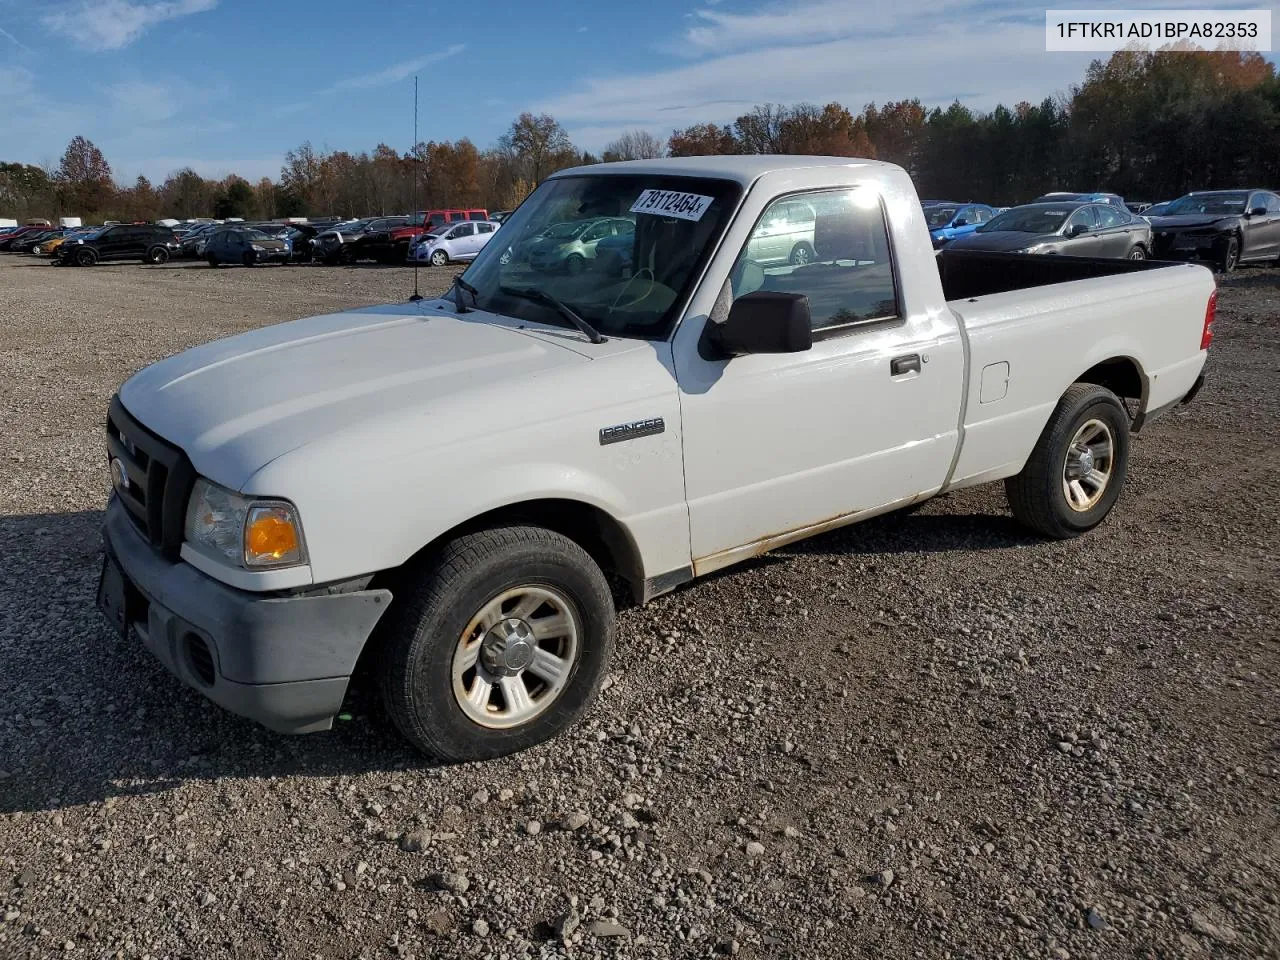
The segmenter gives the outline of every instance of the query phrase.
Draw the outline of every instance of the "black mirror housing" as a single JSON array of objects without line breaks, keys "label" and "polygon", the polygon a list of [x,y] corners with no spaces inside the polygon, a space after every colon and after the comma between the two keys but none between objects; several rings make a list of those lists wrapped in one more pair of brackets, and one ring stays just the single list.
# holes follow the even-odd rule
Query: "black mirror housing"
[{"label": "black mirror housing", "polygon": [[968,225],[969,221],[963,218],[959,218],[953,222],[952,227],[955,228],[963,227]]},{"label": "black mirror housing", "polygon": [[1249,209],[1249,217],[1259,217],[1266,216],[1267,212],[1265,207],[1257,207]]},{"label": "black mirror housing", "polygon": [[812,330],[808,299],[805,295],[768,291],[756,291],[735,299],[724,323],[706,322],[699,350],[705,358],[722,358],[755,354],[803,353],[812,347]]},{"label": "black mirror housing", "polygon": [[1087,226],[1083,224],[1075,224],[1069,229],[1068,234],[1069,237],[1075,237],[1087,232]]}]

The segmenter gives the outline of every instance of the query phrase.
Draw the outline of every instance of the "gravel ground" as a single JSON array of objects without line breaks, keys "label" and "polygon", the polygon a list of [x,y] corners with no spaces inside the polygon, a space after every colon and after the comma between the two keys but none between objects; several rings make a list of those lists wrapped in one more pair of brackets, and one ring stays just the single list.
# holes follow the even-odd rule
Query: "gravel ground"
[{"label": "gravel ground", "polygon": [[[93,608],[107,480],[100,429],[115,386],[144,364],[196,343],[265,323],[408,295],[407,269],[307,268],[211,271],[202,267],[60,269],[9,255],[0,259],[0,755],[0,956],[245,957],[709,957],[1280,957],[1280,565],[1275,548],[1280,438],[1280,271],[1247,270],[1223,283],[1211,381],[1196,403],[1157,422],[1138,440],[1125,499],[1105,526],[1073,543],[1038,543],[1014,527],[998,488],[975,489],[789,548],[622,614],[615,672],[590,718],[562,739],[505,761],[445,768],[425,762],[400,744],[366,693],[353,694],[349,719],[330,733],[285,739],[224,713],[176,682],[135,644],[117,641]],[[453,270],[424,271],[424,288],[442,290]]]}]

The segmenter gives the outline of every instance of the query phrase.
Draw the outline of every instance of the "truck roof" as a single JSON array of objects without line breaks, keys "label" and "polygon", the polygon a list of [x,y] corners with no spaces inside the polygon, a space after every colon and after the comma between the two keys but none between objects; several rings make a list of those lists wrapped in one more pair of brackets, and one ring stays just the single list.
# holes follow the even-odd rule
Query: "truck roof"
[{"label": "truck roof", "polygon": [[710,177],[735,181],[748,187],[761,176],[772,172],[821,167],[872,167],[895,171],[900,169],[897,165],[868,159],[820,156],[768,155],[718,155],[626,161],[585,165],[559,171],[552,176],[559,177],[587,174],[653,174],[658,175]]}]

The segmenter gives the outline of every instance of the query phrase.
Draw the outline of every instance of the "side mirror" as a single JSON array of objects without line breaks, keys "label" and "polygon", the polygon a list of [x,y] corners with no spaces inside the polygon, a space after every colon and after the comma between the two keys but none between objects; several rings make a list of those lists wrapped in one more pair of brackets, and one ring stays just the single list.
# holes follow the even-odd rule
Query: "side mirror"
[{"label": "side mirror", "polygon": [[1075,224],[1070,227],[1067,234],[1068,237],[1075,237],[1087,232],[1088,228],[1085,224]]},{"label": "side mirror", "polygon": [[756,291],[735,299],[724,323],[708,321],[703,330],[700,352],[705,359],[716,359],[753,354],[796,353],[809,350],[812,345],[812,331],[808,299],[805,295],[768,291]]},{"label": "side mirror", "polygon": [[1249,210],[1248,215],[1251,217],[1261,217],[1266,216],[1267,212],[1266,207],[1256,207]]},{"label": "side mirror", "polygon": [[961,227],[968,225],[969,221],[964,218],[960,218],[953,221],[952,226],[956,228]]}]

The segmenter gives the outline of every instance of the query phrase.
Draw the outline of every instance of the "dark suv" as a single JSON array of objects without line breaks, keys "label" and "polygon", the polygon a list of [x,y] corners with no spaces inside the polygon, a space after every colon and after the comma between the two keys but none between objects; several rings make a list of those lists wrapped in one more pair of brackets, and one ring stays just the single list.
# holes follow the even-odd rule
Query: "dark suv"
[{"label": "dark suv", "polygon": [[111,226],[64,243],[59,249],[61,263],[83,266],[91,266],[101,261],[139,260],[155,264],[165,263],[171,258],[179,255],[181,248],[172,230],[166,227],[150,224],[122,224]]}]

